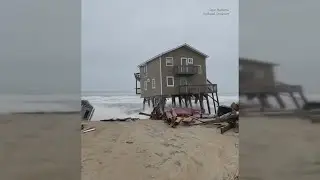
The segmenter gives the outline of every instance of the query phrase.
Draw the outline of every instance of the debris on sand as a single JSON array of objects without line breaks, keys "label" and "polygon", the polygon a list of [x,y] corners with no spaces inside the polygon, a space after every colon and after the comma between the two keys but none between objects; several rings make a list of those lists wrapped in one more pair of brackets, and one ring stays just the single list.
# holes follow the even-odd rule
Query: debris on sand
[{"label": "debris on sand", "polygon": [[81,116],[82,120],[85,120],[90,121],[92,119],[95,109],[89,102],[88,100],[81,100]]},{"label": "debris on sand", "polygon": [[150,114],[144,113],[139,113],[140,115],[144,115],[149,116],[153,120],[163,120],[173,128],[177,127],[180,123],[191,126],[191,125],[210,124],[214,124],[218,125],[220,130],[222,134],[231,129],[235,129],[238,133],[239,121],[239,104],[232,103],[230,107],[226,106],[219,106],[217,115],[211,116],[202,114],[200,110],[191,108],[173,108],[163,111],[160,107],[156,106]]},{"label": "debris on sand", "polygon": [[95,131],[97,129],[93,127],[92,127],[84,130],[82,130],[82,133],[87,133],[88,132]]},{"label": "debris on sand", "polygon": [[110,121],[135,121],[140,119],[138,118],[133,118],[130,117],[126,118],[118,118],[104,119],[99,121],[105,121],[103,122]]}]

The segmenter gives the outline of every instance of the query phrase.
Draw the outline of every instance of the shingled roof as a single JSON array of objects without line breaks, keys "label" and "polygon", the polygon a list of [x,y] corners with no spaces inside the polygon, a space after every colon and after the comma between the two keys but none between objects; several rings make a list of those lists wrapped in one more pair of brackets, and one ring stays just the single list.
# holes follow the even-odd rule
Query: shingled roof
[{"label": "shingled roof", "polygon": [[180,48],[185,47],[205,57],[206,58],[210,57],[209,56],[201,52],[195,48],[185,43],[186,44],[183,44],[174,48],[170,49],[155,56],[140,64],[137,66],[139,67],[143,66],[148,63],[162,56],[163,55],[175,50],[179,49]]},{"label": "shingled roof", "polygon": [[253,59],[241,57],[239,59],[239,63],[251,63],[265,65],[273,66],[277,66],[280,65],[272,62],[263,61],[254,59]]}]

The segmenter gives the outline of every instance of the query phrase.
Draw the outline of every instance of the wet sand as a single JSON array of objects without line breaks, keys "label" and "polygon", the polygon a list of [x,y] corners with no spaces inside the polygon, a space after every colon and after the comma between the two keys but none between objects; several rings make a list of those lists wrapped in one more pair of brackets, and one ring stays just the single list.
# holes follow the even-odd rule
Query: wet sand
[{"label": "wet sand", "polygon": [[185,127],[179,126],[175,129],[170,127],[162,121],[142,120],[134,122],[90,122],[87,126],[95,126],[97,130],[82,135],[82,180],[103,180],[107,179],[118,180],[130,179],[139,180],[193,180],[197,179],[202,180],[211,180],[215,179],[220,180],[225,179],[236,174],[238,167],[238,138],[232,131],[222,135],[214,128],[196,126],[190,127]]},{"label": "wet sand", "polygon": [[240,180],[247,180],[320,180],[320,123],[316,124],[312,124],[309,120],[304,120],[293,117],[289,118],[269,117],[242,117],[240,123]]},{"label": "wet sand", "polygon": [[80,180],[81,159],[80,146],[81,141],[80,136],[80,114],[16,114],[14,115],[0,115],[0,179],[7,180]]}]

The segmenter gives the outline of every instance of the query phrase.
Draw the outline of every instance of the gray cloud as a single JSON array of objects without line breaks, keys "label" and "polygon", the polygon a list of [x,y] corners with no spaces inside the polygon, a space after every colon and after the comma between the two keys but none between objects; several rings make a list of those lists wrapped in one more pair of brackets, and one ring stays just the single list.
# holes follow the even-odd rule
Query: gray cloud
[{"label": "gray cloud", "polygon": [[[187,43],[202,51],[210,56],[207,62],[208,70],[208,78],[213,82],[218,83],[220,91],[227,93],[238,93],[238,1],[234,0],[224,1],[220,0],[192,1],[171,1],[167,0],[159,1],[145,1],[141,0],[133,1],[115,0],[111,1],[97,0],[83,1],[82,8],[82,86],[84,90],[91,90],[114,89],[128,90],[133,89],[135,85],[133,74],[137,70],[136,66],[142,62],[168,49],[175,47],[180,44]],[[231,15],[227,16],[206,16],[202,14],[210,8],[225,8],[231,10]]]},{"label": "gray cloud", "polygon": [[315,0],[311,1],[290,0],[286,1],[268,0],[262,1],[247,0],[241,1],[240,8],[240,55],[278,63],[281,65],[276,69],[279,80],[289,83],[303,85],[306,91],[310,93],[320,93],[320,84],[317,79],[319,72],[318,68],[320,64],[319,44],[320,40],[319,31],[320,33],[320,26],[318,22],[318,9],[320,2]]},{"label": "gray cloud", "polygon": [[81,51],[80,7],[80,3],[74,0],[67,1],[61,0],[50,1],[38,0],[30,0],[26,1],[14,0],[6,0],[1,2],[0,11],[0,23],[1,21],[0,35],[0,93],[80,93],[80,71]]}]

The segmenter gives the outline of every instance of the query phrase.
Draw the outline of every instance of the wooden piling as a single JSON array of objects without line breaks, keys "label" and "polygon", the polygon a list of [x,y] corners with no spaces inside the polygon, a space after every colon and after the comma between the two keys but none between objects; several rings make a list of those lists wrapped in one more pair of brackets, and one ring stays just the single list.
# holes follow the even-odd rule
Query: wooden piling
[{"label": "wooden piling", "polygon": [[280,95],[281,94],[278,93],[274,94],[274,96],[276,99],[280,107],[280,108],[284,109],[286,107],[285,104],[280,96]]},{"label": "wooden piling", "polygon": [[[216,95],[216,102],[217,102],[217,106],[220,106],[220,104],[219,104],[218,92],[216,90],[215,95]],[[213,95],[213,94],[212,94]],[[214,96],[213,97],[214,97]]]},{"label": "wooden piling", "polygon": [[265,109],[266,108],[270,107],[270,106],[267,100],[266,94],[259,94],[258,97],[258,99],[261,105],[261,109],[259,110],[264,111]]},{"label": "wooden piling", "polygon": [[179,107],[182,107],[182,97],[180,96],[178,96],[179,102]]},{"label": "wooden piling", "polygon": [[195,95],[195,104],[197,104],[199,100],[199,96],[197,95]]},{"label": "wooden piling", "polygon": [[176,101],[176,96],[172,96],[171,99],[172,97],[172,106],[175,107],[176,107],[176,103],[175,99]]},{"label": "wooden piling", "polygon": [[193,107],[192,102],[192,97],[190,95],[188,98],[189,104],[191,108]]},{"label": "wooden piling", "polygon": [[188,96],[184,96],[185,107],[188,108]]},{"label": "wooden piling", "polygon": [[143,102],[143,110],[145,110],[146,97],[145,99],[144,97]]},{"label": "wooden piling", "polygon": [[302,91],[299,91],[299,94],[304,103],[304,104],[308,102],[307,98],[305,97]]},{"label": "wooden piling", "polygon": [[210,102],[209,101],[208,95],[205,96],[206,99],[208,111],[209,114],[211,114]]},{"label": "wooden piling", "polygon": [[152,106],[154,109],[155,105],[155,98],[153,96],[151,99]]},{"label": "wooden piling", "polygon": [[289,93],[289,94],[297,108],[298,109],[300,109],[300,106],[296,98],[292,92]]},{"label": "wooden piling", "polygon": [[204,110],[203,99],[203,94],[200,94],[199,97],[199,99],[201,111],[202,113],[205,109]]}]

